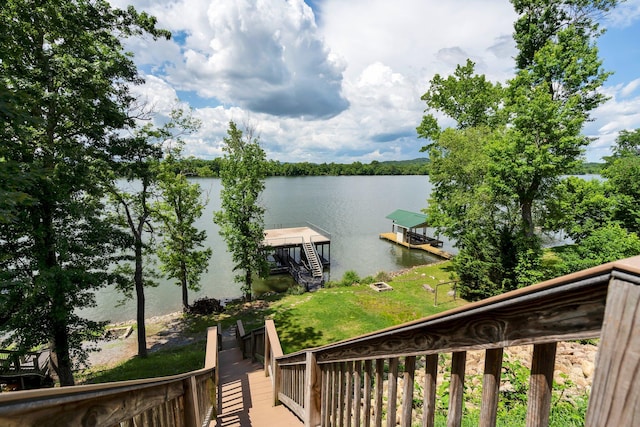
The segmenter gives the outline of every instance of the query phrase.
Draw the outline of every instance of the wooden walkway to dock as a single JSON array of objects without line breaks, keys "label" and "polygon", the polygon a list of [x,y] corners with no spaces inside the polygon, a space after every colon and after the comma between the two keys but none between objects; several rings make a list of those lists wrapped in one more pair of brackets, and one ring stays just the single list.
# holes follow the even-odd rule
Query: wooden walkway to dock
[{"label": "wooden walkway to dock", "polygon": [[223,334],[222,349],[219,353],[219,357],[221,392],[221,408],[217,420],[211,422],[210,427],[299,427],[304,424],[290,411],[283,405],[273,406],[273,398],[270,378],[265,376],[263,364],[253,363],[250,359],[244,359],[235,339],[235,333]]},{"label": "wooden walkway to dock", "polygon": [[386,233],[381,233],[379,237],[411,249],[418,249],[426,251],[445,259],[452,259],[453,255],[441,249],[435,247],[428,244],[415,245],[404,242],[398,241],[395,233],[390,232]]}]

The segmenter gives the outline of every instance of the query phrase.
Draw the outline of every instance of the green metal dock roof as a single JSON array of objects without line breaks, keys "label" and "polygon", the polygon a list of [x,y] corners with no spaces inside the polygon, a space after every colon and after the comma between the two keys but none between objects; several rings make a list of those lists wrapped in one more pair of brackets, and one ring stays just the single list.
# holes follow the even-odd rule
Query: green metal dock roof
[{"label": "green metal dock roof", "polygon": [[423,214],[408,211],[399,209],[385,217],[394,221],[394,223],[402,227],[407,228],[427,227],[427,216]]}]

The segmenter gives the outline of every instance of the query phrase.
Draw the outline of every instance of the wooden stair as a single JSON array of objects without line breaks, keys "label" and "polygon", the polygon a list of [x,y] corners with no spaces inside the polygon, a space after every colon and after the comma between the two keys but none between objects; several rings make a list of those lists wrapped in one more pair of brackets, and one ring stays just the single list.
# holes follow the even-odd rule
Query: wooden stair
[{"label": "wooden stair", "polygon": [[323,267],[316,250],[313,244],[309,242],[304,242],[303,247],[305,254],[311,268],[313,277],[323,277]]},{"label": "wooden stair", "polygon": [[271,379],[265,376],[263,365],[253,362],[249,359],[244,359],[235,339],[235,328],[231,328],[231,332],[224,333],[222,339],[222,349],[219,353],[219,358],[221,393],[220,412],[217,419],[210,423],[210,427],[271,427],[275,426],[284,427],[299,427],[304,424],[290,411],[283,405],[273,406],[273,399]]}]

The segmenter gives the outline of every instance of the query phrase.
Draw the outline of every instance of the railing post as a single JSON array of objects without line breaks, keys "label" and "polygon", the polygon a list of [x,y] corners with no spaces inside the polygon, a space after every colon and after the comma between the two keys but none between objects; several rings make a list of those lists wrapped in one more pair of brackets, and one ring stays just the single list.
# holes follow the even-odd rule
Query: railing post
[{"label": "railing post", "polygon": [[640,285],[615,279],[610,282],[595,372],[585,426],[627,426],[636,425],[640,419],[640,388],[638,384],[638,368],[640,364]]},{"label": "railing post", "polygon": [[198,391],[195,377],[192,376],[184,381],[184,418],[185,426],[200,426],[202,423],[200,416],[198,405]]},{"label": "railing post", "polygon": [[504,348],[486,350],[483,379],[480,421],[479,427],[495,427],[497,418],[497,410],[500,384],[500,380]]},{"label": "railing post", "polygon": [[304,401],[305,418],[304,422],[306,427],[315,427],[321,423],[321,403],[322,377],[320,368],[317,363],[315,354],[311,351],[306,351],[306,358],[305,381],[305,403]]},{"label": "railing post", "polygon": [[452,360],[450,386],[450,394],[449,409],[447,421],[447,427],[457,427],[461,425],[463,408],[464,385],[466,361],[466,352],[454,352],[452,355]]},{"label": "railing post", "polygon": [[548,426],[549,420],[553,379],[557,342],[541,344],[534,344],[531,372],[527,416],[527,427],[543,427]]}]

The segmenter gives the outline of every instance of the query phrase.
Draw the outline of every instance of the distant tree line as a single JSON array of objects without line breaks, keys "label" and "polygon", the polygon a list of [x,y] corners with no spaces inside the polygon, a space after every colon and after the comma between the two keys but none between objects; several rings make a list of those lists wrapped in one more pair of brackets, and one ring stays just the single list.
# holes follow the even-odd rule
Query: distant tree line
[{"label": "distant tree line", "polygon": [[[356,162],[348,164],[336,163],[313,163],[307,162],[293,163],[270,160],[266,161],[266,176],[357,176],[406,175],[430,175],[430,162],[428,158],[417,158],[412,160],[394,161],[373,161],[369,163]],[[189,176],[200,177],[220,177],[220,171],[224,158],[206,159],[187,157],[176,163],[177,172],[185,173]],[[575,175],[600,174],[605,163],[582,163],[575,170]]]}]

